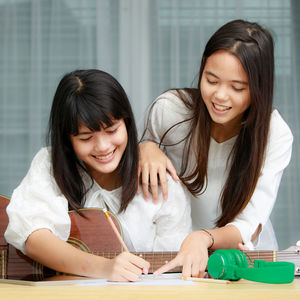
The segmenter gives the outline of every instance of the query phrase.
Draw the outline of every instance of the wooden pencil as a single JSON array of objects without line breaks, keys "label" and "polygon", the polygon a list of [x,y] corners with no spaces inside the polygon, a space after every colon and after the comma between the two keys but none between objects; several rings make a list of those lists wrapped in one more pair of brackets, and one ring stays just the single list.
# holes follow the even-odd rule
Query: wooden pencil
[{"label": "wooden pencil", "polygon": [[228,284],[231,282],[227,280],[222,280],[210,278],[203,278],[193,277],[189,277],[183,276],[182,279],[185,280],[200,282],[213,283],[217,283]]}]

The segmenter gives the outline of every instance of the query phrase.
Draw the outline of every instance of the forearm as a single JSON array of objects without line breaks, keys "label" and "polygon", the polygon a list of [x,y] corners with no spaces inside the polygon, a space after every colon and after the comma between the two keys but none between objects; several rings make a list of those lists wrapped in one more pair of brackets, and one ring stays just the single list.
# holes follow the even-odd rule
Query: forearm
[{"label": "forearm", "polygon": [[230,225],[222,227],[213,229],[208,229],[207,231],[211,233],[213,236],[214,241],[212,245],[212,238],[209,234],[204,231],[196,231],[199,235],[200,239],[198,240],[204,241],[209,248],[211,244],[212,246],[210,250],[223,249],[228,249],[232,248],[236,249],[238,248],[238,244],[243,242],[242,239],[240,232],[234,225]]},{"label": "forearm", "polygon": [[28,238],[26,242],[26,255],[46,266],[52,269],[62,272],[90,277],[105,278],[107,274],[106,273],[107,265],[109,260],[105,258],[88,253],[78,249],[60,239],[46,229],[41,229],[32,233]]}]

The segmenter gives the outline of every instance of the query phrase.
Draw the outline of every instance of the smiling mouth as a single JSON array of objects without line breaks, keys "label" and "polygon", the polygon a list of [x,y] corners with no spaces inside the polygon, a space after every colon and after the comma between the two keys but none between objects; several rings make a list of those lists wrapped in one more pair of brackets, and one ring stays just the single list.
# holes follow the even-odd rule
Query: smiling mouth
[{"label": "smiling mouth", "polygon": [[98,156],[94,155],[93,155],[96,159],[103,160],[104,160],[108,159],[114,155],[115,151],[115,150],[105,155],[96,155]]},{"label": "smiling mouth", "polygon": [[215,103],[213,103],[214,108],[220,111],[224,111],[229,110],[232,108],[228,106],[219,105]]}]

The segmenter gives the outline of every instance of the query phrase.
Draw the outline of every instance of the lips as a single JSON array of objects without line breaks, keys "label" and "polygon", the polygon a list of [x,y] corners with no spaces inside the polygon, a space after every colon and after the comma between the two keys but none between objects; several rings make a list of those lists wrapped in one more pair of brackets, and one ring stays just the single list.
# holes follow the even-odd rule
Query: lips
[{"label": "lips", "polygon": [[114,155],[115,151],[115,150],[107,154],[103,155],[93,155],[93,158],[94,156],[97,160],[101,160],[103,161],[108,160]]},{"label": "lips", "polygon": [[227,111],[231,109],[231,107],[217,104],[215,103],[213,103],[213,105],[214,109],[218,111],[223,112]]}]

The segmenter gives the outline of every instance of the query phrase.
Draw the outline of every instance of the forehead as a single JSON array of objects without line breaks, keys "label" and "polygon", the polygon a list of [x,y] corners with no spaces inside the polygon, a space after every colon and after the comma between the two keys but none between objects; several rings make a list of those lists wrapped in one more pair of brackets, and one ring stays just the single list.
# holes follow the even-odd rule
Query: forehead
[{"label": "forehead", "polygon": [[[98,127],[97,130],[105,129],[110,127],[113,126],[119,122],[121,121],[113,118],[111,118],[110,121],[110,123],[104,123],[103,121],[99,121]],[[88,125],[81,122],[81,123],[78,124],[78,131],[79,133],[82,132],[94,131],[94,129],[89,127]]]},{"label": "forehead", "polygon": [[214,53],[208,57],[204,68],[204,72],[210,72],[222,79],[230,81],[248,81],[248,77],[239,59],[234,55],[224,50],[219,50]]}]

